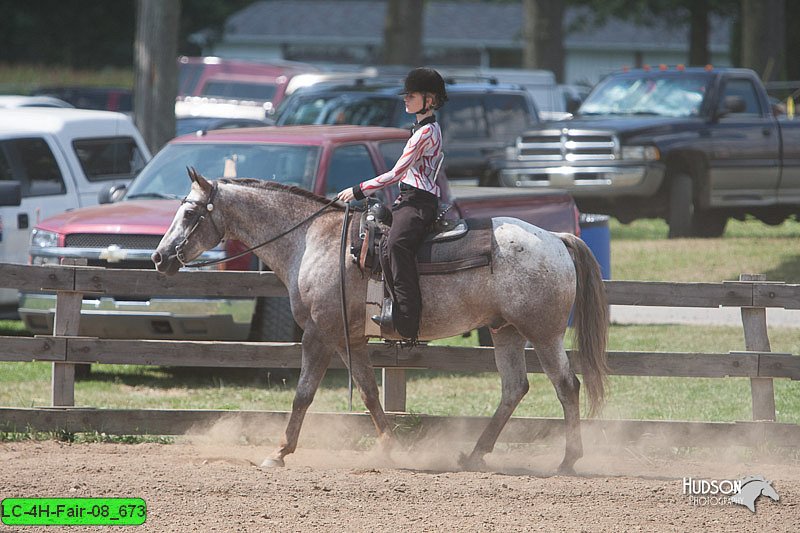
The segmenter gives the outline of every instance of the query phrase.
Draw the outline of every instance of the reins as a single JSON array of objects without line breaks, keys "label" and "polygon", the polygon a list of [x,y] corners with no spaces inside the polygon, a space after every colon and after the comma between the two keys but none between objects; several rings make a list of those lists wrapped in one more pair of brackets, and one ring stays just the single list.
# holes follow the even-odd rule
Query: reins
[{"label": "reins", "polygon": [[[232,256],[227,256],[220,259],[199,262],[195,262],[188,264],[183,261],[181,257],[181,250],[191,235],[206,216],[200,213],[197,220],[182,242],[175,248],[178,253],[177,257],[183,266],[189,268],[197,268],[227,262],[244,256],[251,252],[269,244],[292,232],[307,222],[311,221],[336,202],[338,198],[334,198],[312,214],[285,231],[259,244],[246,249]],[[218,233],[219,231],[211,216],[214,207],[211,201],[215,195],[218,183],[214,182],[212,191],[209,197],[209,201],[204,208]],[[198,202],[185,199],[180,203],[193,203],[199,206]]]},{"label": "reins", "polygon": [[[183,259],[182,249],[192,234],[207,215],[218,233],[221,233],[213,220],[211,213],[214,209],[213,200],[216,195],[218,184],[214,181],[208,201],[203,207],[200,202],[184,198],[181,203],[192,203],[202,208],[205,212],[198,212],[190,230],[186,235],[181,243],[176,247],[177,259],[184,267],[195,268],[227,262],[236,259],[277,240],[317,217],[325,210],[339,200],[335,197],[318,210],[288,229],[266,241],[251,247],[235,255],[219,259],[188,264]],[[341,306],[344,328],[344,334],[348,372],[348,410],[352,411],[353,388],[352,371],[352,359],[350,347],[349,328],[346,305],[346,246],[350,209],[350,204],[345,202],[345,207],[340,246],[340,276]]]}]

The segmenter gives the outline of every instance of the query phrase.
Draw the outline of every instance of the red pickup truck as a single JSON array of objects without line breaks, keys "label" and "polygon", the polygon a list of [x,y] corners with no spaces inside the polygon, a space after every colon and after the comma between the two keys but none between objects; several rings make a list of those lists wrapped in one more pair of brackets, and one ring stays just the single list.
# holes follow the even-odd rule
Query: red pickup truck
[{"label": "red pickup truck", "polygon": [[[150,258],[191,184],[185,170],[190,165],[206,176],[247,177],[274,180],[298,186],[329,197],[344,188],[388,170],[398,158],[410,134],[407,130],[376,127],[346,126],[295,126],[212,131],[178,137],[165,146],[126,189],[106,191],[106,200],[121,196],[116,202],[74,210],[41,221],[34,230],[30,252],[32,264],[56,263],[62,258],[85,258],[92,267],[153,269]],[[134,297],[119,295],[85,298],[83,304],[79,334],[109,338],[165,338],[207,340],[296,340],[299,331],[291,317],[287,298],[250,299]],[[553,231],[579,233],[578,213],[571,196],[561,191],[522,191],[505,188],[449,188],[445,175],[440,175],[444,202],[453,203],[453,216],[475,217],[513,216]],[[53,294],[30,293],[21,295],[19,313],[27,328],[34,333],[52,332],[55,303]],[[239,271],[264,268],[253,255],[212,267]],[[215,259],[242,249],[241,244],[231,240],[204,254],[199,260]],[[388,188],[380,193],[388,203],[396,197],[396,188]]]}]

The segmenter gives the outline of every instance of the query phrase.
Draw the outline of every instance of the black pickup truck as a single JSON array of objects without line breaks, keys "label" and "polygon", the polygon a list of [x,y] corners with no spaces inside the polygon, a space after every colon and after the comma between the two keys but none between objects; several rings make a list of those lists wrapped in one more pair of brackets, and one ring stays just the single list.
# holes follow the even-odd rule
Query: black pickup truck
[{"label": "black pickup truck", "polygon": [[800,211],[800,121],[792,121],[771,102],[758,76],[752,70],[728,68],[682,68],[653,70],[639,69],[609,75],[594,88],[573,119],[541,124],[524,132],[502,158],[493,162],[495,176],[504,186],[569,189],[582,212],[609,213],[625,223],[641,218],[665,218],[669,225],[669,237],[710,237],[722,235],[728,219],[752,215],[769,224],[777,224]]}]

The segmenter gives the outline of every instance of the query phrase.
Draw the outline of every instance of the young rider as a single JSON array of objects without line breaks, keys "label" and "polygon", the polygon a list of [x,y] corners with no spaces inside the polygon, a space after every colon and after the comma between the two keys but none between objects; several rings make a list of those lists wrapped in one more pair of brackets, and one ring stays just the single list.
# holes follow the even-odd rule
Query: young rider
[{"label": "young rider", "polygon": [[337,197],[343,201],[360,200],[380,189],[400,181],[400,195],[392,208],[393,221],[387,238],[381,251],[381,266],[393,297],[391,322],[375,315],[371,318],[383,327],[393,328],[405,339],[417,340],[421,308],[421,298],[416,261],[416,253],[437,214],[440,191],[435,179],[442,150],[442,137],[440,128],[433,112],[444,104],[447,98],[444,80],[438,72],[429,68],[416,68],[408,73],[402,91],[406,112],[415,114],[416,118],[411,137],[405,147],[401,157],[390,171],[340,192]]}]

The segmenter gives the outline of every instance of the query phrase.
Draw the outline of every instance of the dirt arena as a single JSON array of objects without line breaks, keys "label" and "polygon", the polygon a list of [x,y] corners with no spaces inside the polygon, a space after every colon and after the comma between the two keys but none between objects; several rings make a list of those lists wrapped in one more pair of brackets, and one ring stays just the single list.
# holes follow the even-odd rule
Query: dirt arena
[{"label": "dirt arena", "polygon": [[[0,497],[141,497],[147,501],[148,517],[144,526],[113,529],[137,531],[436,531],[798,531],[800,527],[800,463],[793,455],[741,450],[694,451],[691,455],[668,449],[590,449],[576,466],[578,477],[553,476],[562,454],[560,447],[502,446],[487,458],[488,472],[460,472],[456,466],[457,452],[470,448],[467,442],[392,453],[392,463],[370,452],[305,448],[288,457],[285,469],[263,470],[255,466],[272,450],[271,446],[193,437],[179,439],[176,444],[71,444],[52,441],[0,443]],[[697,506],[682,493],[682,478],[738,479],[746,475],[765,475],[781,497],[779,503],[762,496],[756,501],[756,514],[739,505]],[[99,531],[98,527],[36,527],[12,528],[0,525],[0,531]]]}]

